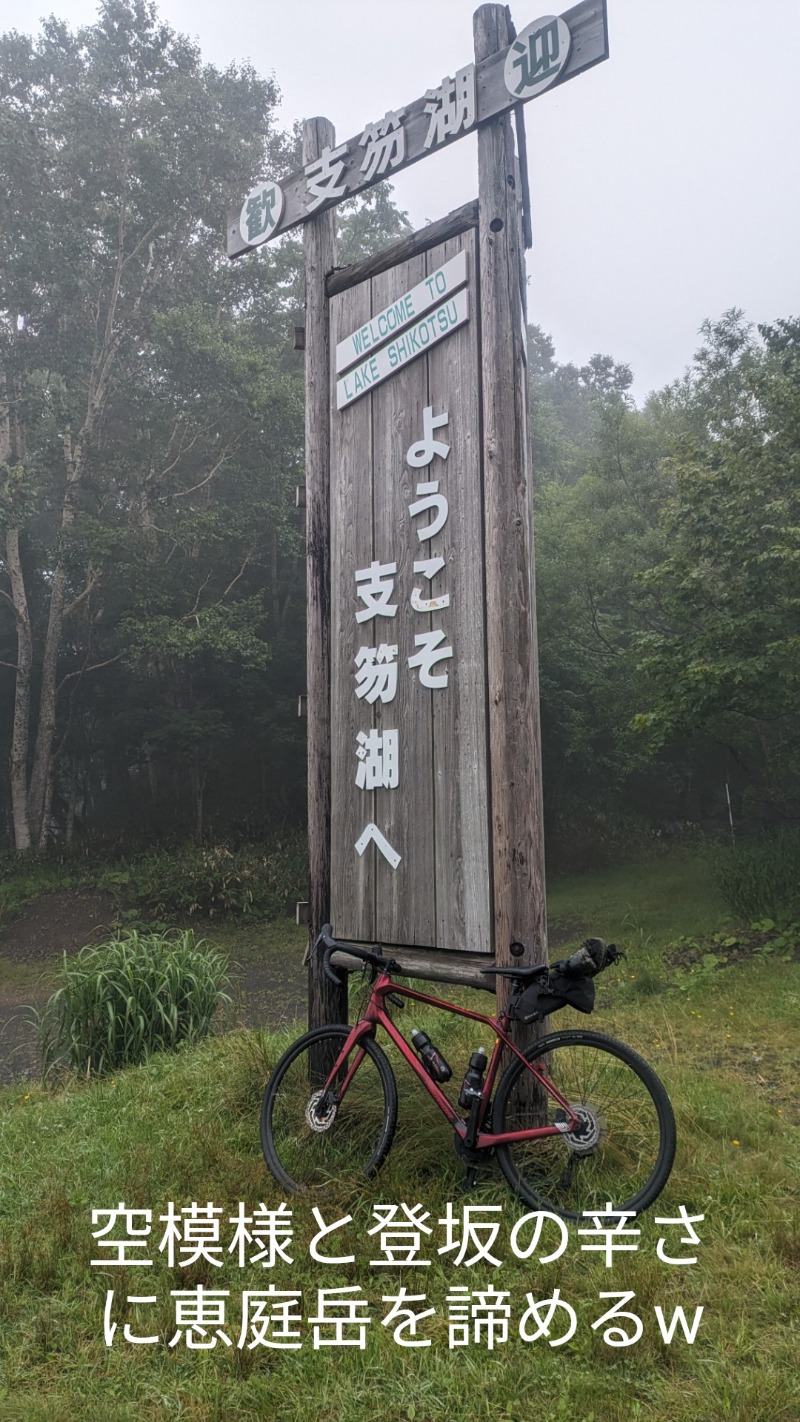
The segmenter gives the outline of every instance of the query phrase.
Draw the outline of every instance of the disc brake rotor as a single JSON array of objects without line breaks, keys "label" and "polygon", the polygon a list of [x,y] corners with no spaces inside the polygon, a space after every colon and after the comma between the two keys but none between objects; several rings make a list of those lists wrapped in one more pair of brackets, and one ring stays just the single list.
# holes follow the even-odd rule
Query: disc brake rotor
[{"label": "disc brake rotor", "polygon": [[599,1145],[604,1133],[604,1125],[597,1111],[582,1103],[570,1103],[570,1110],[580,1123],[577,1128],[568,1129],[568,1119],[565,1112],[560,1108],[556,1115],[554,1123],[558,1128],[567,1147],[576,1155],[583,1156],[591,1154]]},{"label": "disc brake rotor", "polygon": [[337,1103],[331,1099],[326,1109],[319,1112],[318,1108],[324,1099],[325,1093],[322,1089],[312,1094],[307,1103],[305,1110],[305,1120],[311,1130],[317,1133],[323,1133],[331,1127],[335,1119],[337,1111]]}]

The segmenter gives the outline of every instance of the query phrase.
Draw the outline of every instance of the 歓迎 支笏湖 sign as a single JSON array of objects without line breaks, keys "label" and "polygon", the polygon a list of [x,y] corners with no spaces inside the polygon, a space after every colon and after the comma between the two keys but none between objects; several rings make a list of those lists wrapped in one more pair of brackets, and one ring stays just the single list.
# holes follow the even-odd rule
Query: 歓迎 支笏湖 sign
[{"label": "\u6b53\u8fce \u652f\u7b0f\u6e56 sign", "polygon": [[279,184],[267,179],[228,215],[227,252],[232,259],[457,140],[494,117],[608,58],[606,0],[582,0],[559,17],[548,15],[526,26],[507,48],[479,62],[463,66],[410,104],[388,111],[346,142],[324,146],[319,156]]},{"label": "\u6b53\u8fce \u652f\u7b0f\u6e56 sign", "polygon": [[525,101],[536,96],[554,83],[566,66],[571,47],[571,33],[568,25],[562,17],[547,16],[526,27],[512,43],[507,53],[504,66],[504,77],[507,89],[518,100]]},{"label": "\u6b53\u8fce \u652f\u7b0f\u6e56 sign", "polygon": [[455,257],[373,317],[358,330],[336,345],[335,366],[337,372],[342,372],[363,358],[367,352],[379,346],[464,284],[467,278],[466,252],[462,251]]},{"label": "\u6b53\u8fce \u652f\u7b0f\u6e56 sign", "polygon": [[244,200],[239,219],[240,230],[250,246],[258,245],[271,237],[277,228],[283,211],[284,201],[283,191],[278,184],[270,180],[265,180],[250,192]]},{"label": "\u6b53\u8fce \u652f\u7b0f\u6e56 sign", "polygon": [[469,297],[466,288],[449,298],[420,320],[407,328],[339,379],[336,388],[336,409],[341,409],[367,392],[449,335],[469,319]]}]

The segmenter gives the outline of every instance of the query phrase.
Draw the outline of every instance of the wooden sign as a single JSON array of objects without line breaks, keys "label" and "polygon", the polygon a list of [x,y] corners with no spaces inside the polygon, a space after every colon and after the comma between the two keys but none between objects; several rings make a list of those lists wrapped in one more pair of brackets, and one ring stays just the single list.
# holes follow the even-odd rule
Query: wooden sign
[{"label": "wooden sign", "polygon": [[548,16],[526,27],[509,47],[504,64],[504,79],[507,91],[521,101],[526,101],[538,95],[553,84],[565,70],[571,50],[572,38],[569,26],[564,18]]},{"label": "wooden sign", "polygon": [[367,351],[382,344],[465,283],[467,276],[466,253],[462,251],[455,257],[373,317],[349,337],[337,344],[335,353],[336,371],[341,372],[363,358]]},{"label": "wooden sign", "polygon": [[[492,945],[489,831],[479,386],[476,232],[470,231],[365,281],[330,299],[333,401],[331,415],[331,921],[342,938],[489,953]],[[364,362],[338,375],[367,340],[377,374],[362,391],[351,384]],[[386,313],[411,323],[393,335]],[[427,342],[412,349],[412,337],[430,324]],[[420,310],[443,293],[445,298],[414,322]],[[406,341],[406,353],[392,362],[391,353]]]},{"label": "wooden sign", "polygon": [[[481,4],[473,16],[474,59],[404,108],[390,110],[340,145],[327,118],[305,120],[302,169],[280,184],[265,177],[228,215],[228,255],[233,258],[304,222],[305,274],[305,485],[307,580],[307,697],[309,880],[309,948],[326,921],[343,940],[386,942],[410,973],[485,987],[484,954],[494,953],[498,965],[541,963],[547,959],[541,763],[527,382],[524,248],[531,244],[522,104],[607,58],[606,0],[582,0],[561,16],[545,15],[515,32],[507,5]],[[351,268],[336,267],[335,207],[339,202],[477,130],[478,200]],[[347,1021],[347,986],[326,978],[318,956],[309,958],[309,1025]],[[508,980],[496,981],[500,1007],[508,1000]]]},{"label": "wooden sign", "polygon": [[339,409],[356,399],[449,335],[469,318],[469,294],[464,290],[439,305],[434,311],[400,334],[345,375],[336,384],[336,404]]},{"label": "wooden sign", "polygon": [[228,214],[227,253],[232,259],[330,208],[455,141],[492,119],[608,58],[606,0],[582,0],[561,16],[545,15],[525,27],[510,45],[478,62],[467,64],[406,106],[388,111],[346,142],[323,146],[318,156],[279,184],[267,178]]}]

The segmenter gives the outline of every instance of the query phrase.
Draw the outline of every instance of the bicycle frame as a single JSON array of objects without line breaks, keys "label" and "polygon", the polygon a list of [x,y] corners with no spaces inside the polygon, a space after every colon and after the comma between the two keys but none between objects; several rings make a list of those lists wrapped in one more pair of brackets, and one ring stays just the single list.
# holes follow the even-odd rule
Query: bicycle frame
[{"label": "bicycle frame", "polygon": [[[484,1077],[477,1133],[473,1149],[482,1150],[516,1142],[542,1139],[581,1128],[581,1122],[566,1099],[560,1094],[541,1066],[529,1063],[507,1035],[508,1014],[493,1018],[425,994],[397,983],[384,971],[375,980],[365,1013],[353,1027],[324,1085],[324,1093],[330,1089],[337,1073],[362,1037],[374,1036],[377,1025],[382,1026],[450,1124],[463,1139],[467,1133],[468,1125],[428,1073],[412,1047],[398,1030],[384,1006],[384,998],[390,993],[484,1024],[494,1035],[494,1044]],[[516,1055],[539,1084],[566,1111],[568,1119],[558,1125],[533,1127],[515,1131],[498,1133],[482,1129],[494,1087],[503,1047]],[[366,1055],[362,1049],[356,1053],[337,1096],[337,1103],[342,1101],[357,1070]]]}]

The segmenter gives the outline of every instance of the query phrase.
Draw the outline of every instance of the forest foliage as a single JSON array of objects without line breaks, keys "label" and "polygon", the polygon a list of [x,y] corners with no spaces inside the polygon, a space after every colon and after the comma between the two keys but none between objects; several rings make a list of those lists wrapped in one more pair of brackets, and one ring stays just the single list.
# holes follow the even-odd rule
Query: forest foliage
[{"label": "forest foliage", "polygon": [[[12,32],[0,37],[0,839],[19,850],[82,838],[140,847],[168,834],[243,842],[304,818],[304,735],[296,704],[305,680],[303,528],[293,491],[303,478],[303,365],[291,335],[302,319],[302,244],[292,236],[231,266],[221,251],[226,207],[265,169],[280,176],[297,162],[298,134],[279,127],[277,85],[245,64],[222,71],[204,63],[195,44],[171,31],[144,0],[106,0],[95,24],[74,32],[50,18],[35,38]],[[530,328],[531,413],[537,490],[536,551],[546,800],[552,835],[628,813],[660,823],[719,819],[730,792],[737,817],[793,820],[800,801],[800,467],[800,321],[785,319],[755,331],[736,309],[703,326],[701,348],[686,374],[636,408],[628,366],[597,354],[582,367],[559,363],[549,337]],[[340,261],[354,260],[409,230],[383,186],[340,215]]]}]

